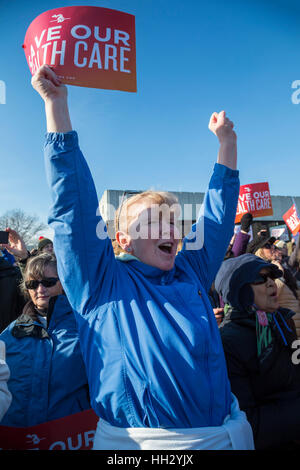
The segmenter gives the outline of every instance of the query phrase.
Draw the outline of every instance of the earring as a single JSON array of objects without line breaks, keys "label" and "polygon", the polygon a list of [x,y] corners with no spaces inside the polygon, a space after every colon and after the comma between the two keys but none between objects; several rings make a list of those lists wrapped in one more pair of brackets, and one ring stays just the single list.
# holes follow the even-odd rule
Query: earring
[{"label": "earring", "polygon": [[131,247],[126,247],[126,250],[129,254],[132,250]]}]

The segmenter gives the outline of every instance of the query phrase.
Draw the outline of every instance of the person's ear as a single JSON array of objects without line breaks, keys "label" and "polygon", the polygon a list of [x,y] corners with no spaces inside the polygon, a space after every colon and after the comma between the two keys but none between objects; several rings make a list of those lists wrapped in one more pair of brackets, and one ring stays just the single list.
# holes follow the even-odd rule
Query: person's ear
[{"label": "person's ear", "polygon": [[124,232],[120,231],[119,230],[116,234],[116,239],[120,247],[125,251],[129,253],[133,252],[132,251],[131,242],[130,236]]}]

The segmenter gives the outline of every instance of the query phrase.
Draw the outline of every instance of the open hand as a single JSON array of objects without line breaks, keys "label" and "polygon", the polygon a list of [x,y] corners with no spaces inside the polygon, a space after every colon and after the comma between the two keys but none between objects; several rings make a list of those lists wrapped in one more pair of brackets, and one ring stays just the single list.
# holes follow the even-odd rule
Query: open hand
[{"label": "open hand", "polygon": [[8,227],[7,229],[6,227],[6,233],[7,231],[9,235],[8,238],[8,244],[2,244],[1,243],[0,248],[5,249],[11,254],[21,259],[25,259],[28,255],[26,246],[23,240],[19,234],[14,230]]}]

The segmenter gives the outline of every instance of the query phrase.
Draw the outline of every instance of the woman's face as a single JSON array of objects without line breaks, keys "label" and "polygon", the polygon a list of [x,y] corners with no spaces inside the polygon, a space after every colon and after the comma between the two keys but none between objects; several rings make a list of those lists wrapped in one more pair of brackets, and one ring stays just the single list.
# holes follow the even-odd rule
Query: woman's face
[{"label": "woman's face", "polygon": [[[48,287],[44,286],[40,283],[36,289],[28,289],[29,294],[32,301],[36,308],[43,311],[47,309],[49,305],[49,301],[51,297],[59,295],[63,292],[61,284],[59,279],[54,286]],[[53,266],[46,266],[44,270],[44,274],[42,278],[36,280],[52,278],[57,278],[57,272]],[[35,280],[37,279],[29,278],[27,280]]]},{"label": "woman's face", "polygon": [[[274,280],[268,276],[266,278],[266,282],[259,284],[251,284],[254,294],[254,303],[258,308],[260,310],[267,312],[273,312],[279,308],[277,293],[277,288],[276,284]],[[264,268],[258,273],[261,275],[270,275],[270,271]]]},{"label": "woman's face", "polygon": [[132,254],[138,258],[144,263],[158,268],[162,270],[169,270],[173,268],[179,239],[179,231],[177,225],[177,214],[165,206],[165,211],[161,210],[158,206],[151,206],[151,201],[146,200],[138,205],[133,205],[131,210],[136,210],[136,216],[129,227],[130,245]]}]

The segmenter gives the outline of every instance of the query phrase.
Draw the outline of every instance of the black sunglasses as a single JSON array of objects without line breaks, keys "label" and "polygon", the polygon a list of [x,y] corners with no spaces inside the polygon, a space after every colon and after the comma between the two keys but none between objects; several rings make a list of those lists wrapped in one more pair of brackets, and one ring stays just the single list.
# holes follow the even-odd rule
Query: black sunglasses
[{"label": "black sunglasses", "polygon": [[256,285],[260,285],[266,283],[268,279],[272,279],[273,280],[277,279],[277,276],[271,273],[267,273],[269,274],[259,274],[259,276],[252,284]]},{"label": "black sunglasses", "polygon": [[124,191],[121,198],[121,202],[118,209],[116,221],[116,232],[120,231],[119,230],[120,217],[123,204],[125,200],[134,195],[142,193],[142,191]]},{"label": "black sunglasses", "polygon": [[45,287],[52,287],[56,284],[59,279],[58,278],[54,278],[50,277],[52,278],[47,278],[40,280],[30,280],[25,282],[25,284],[26,288],[30,290],[34,290],[38,288],[39,284],[41,284]]}]

